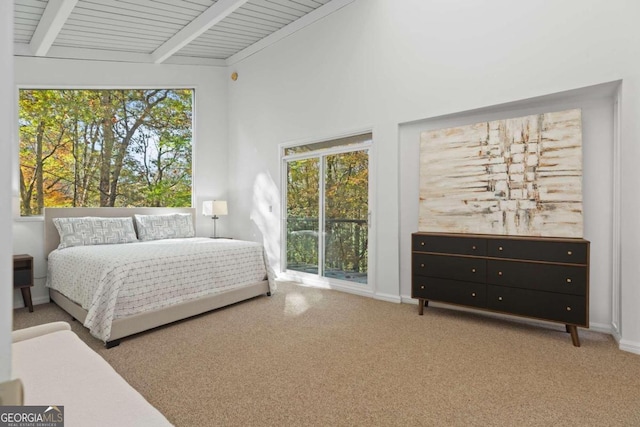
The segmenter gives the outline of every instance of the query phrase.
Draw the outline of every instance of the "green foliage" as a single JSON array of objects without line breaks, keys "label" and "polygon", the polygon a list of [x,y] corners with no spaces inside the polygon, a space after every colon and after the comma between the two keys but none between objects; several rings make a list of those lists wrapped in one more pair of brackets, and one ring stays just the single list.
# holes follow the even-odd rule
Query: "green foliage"
[{"label": "green foliage", "polygon": [[325,162],[325,271],[341,271],[357,273],[367,272],[368,266],[367,260],[368,250],[368,154],[365,150],[327,156]]},{"label": "green foliage", "polygon": [[148,206],[191,206],[192,141],[192,112],[193,92],[189,90],[130,89],[122,90],[20,90],[19,109],[21,215],[40,215],[43,207]]},{"label": "green foliage", "polygon": [[[363,276],[366,280],[368,247],[368,151],[356,151],[322,157],[324,161],[324,235],[325,239],[324,270],[325,276],[341,277],[346,272],[346,280],[357,280]],[[318,273],[318,249],[320,193],[320,157],[289,161],[287,179],[287,265],[289,269],[314,273]]]}]

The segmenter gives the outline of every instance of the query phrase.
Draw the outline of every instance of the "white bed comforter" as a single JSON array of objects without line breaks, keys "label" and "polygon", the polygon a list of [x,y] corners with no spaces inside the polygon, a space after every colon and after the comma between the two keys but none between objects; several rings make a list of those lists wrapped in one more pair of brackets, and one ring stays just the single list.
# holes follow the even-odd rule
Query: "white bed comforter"
[{"label": "white bed comforter", "polygon": [[112,321],[127,316],[168,306],[249,285],[268,279],[272,288],[274,275],[270,268],[262,245],[254,242],[221,239],[199,238],[186,238],[122,244],[71,247],[51,252],[48,258],[47,286],[58,291],[88,311],[84,324],[94,336],[106,342],[110,336]]}]

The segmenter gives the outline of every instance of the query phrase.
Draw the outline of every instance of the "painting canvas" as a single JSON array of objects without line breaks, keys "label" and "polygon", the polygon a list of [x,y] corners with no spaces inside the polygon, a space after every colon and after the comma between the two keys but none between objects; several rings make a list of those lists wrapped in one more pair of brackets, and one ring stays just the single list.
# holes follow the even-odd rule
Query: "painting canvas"
[{"label": "painting canvas", "polygon": [[582,150],[581,109],[567,110],[473,124],[453,128],[425,131],[421,133],[420,167],[420,198],[419,231],[537,236],[550,236],[579,238],[583,236],[582,193]]}]

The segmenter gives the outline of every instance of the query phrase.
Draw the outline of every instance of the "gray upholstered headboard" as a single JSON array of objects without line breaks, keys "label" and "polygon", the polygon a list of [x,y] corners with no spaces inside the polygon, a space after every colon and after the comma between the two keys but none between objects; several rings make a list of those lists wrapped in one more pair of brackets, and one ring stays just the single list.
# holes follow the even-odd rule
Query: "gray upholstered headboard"
[{"label": "gray upholstered headboard", "polygon": [[151,207],[139,208],[113,208],[104,207],[100,208],[44,208],[44,232],[45,256],[58,247],[60,241],[58,232],[53,223],[53,218],[80,217],[94,216],[95,217],[133,217],[134,214],[150,215],[180,213],[190,213],[193,217],[194,227],[196,222],[195,208],[155,208]]}]

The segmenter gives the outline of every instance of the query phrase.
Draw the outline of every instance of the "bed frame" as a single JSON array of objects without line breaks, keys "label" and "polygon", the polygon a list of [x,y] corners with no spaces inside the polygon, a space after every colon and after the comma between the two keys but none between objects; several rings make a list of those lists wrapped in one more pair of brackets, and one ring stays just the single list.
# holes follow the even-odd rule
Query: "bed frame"
[{"label": "bed frame", "polygon": [[[110,338],[104,345],[109,348],[119,345],[122,338],[229,305],[261,295],[271,295],[268,281],[264,280],[248,286],[167,307],[113,320]],[[44,217],[45,251],[46,256],[59,245],[59,235],[52,220],[56,218],[94,216],[107,217],[127,217],[136,214],[148,215],[178,213],[191,213],[195,225],[195,208],[44,208]],[[74,318],[83,323],[87,315],[87,311],[54,289],[49,289],[50,299]]]}]

